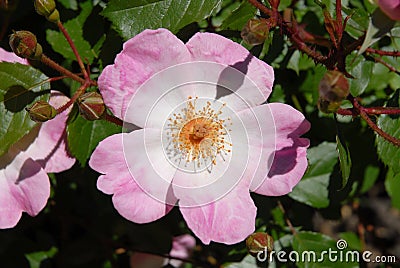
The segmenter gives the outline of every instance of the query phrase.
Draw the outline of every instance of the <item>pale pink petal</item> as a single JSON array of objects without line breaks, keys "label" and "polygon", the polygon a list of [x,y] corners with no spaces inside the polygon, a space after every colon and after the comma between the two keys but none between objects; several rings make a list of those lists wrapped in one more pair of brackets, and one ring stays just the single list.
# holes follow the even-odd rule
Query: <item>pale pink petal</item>
[{"label": "pale pink petal", "polygon": [[400,0],[378,0],[378,4],[382,11],[388,15],[391,19],[396,20],[400,20]]},{"label": "pale pink petal", "polygon": [[[40,164],[48,172],[60,172],[71,168],[75,162],[75,159],[71,157],[67,151],[66,140],[66,121],[68,117],[68,113],[70,109],[69,109],[58,115],[53,119],[41,124],[39,131],[34,131],[23,138],[18,144],[18,147],[27,146],[26,152],[29,156]],[[53,91],[51,95],[49,103],[55,107],[60,107],[70,99],[58,92]]]},{"label": "pale pink petal", "polygon": [[100,176],[97,183],[98,189],[107,194],[113,194],[113,205],[122,216],[131,221],[138,223],[144,223],[156,220],[167,214],[173,208],[155,199],[141,189],[137,184],[131,174],[125,161],[123,143],[124,136],[128,136],[130,134],[116,134],[107,138],[101,142],[99,144],[93,153],[89,162],[90,167],[104,175]]},{"label": "pale pink petal", "polygon": [[27,212],[29,215],[34,216],[38,214],[45,206],[50,194],[50,183],[47,175],[40,165],[30,158],[26,153],[16,150],[16,148],[11,148],[8,152],[0,158],[0,163],[7,163],[5,167],[1,166],[0,171],[0,228],[12,228],[17,224],[23,212]]},{"label": "pale pink petal", "polygon": [[[194,61],[209,61],[223,64],[234,68],[241,71],[247,78],[254,82],[254,86],[249,90],[242,87],[244,76],[238,80],[230,68],[226,68],[226,72],[221,73],[220,78],[221,82],[234,79],[235,83],[232,83],[228,89],[235,92],[247,102],[253,106],[265,102],[272,90],[274,75],[272,67],[262,61],[251,55],[249,51],[240,45],[226,38],[216,34],[210,33],[197,33],[190,39],[186,45],[190,52]],[[233,102],[238,101],[238,98],[227,98],[227,102]]]},{"label": "pale pink petal", "polygon": [[17,63],[26,64],[24,65],[28,64],[27,60],[19,57],[14,54],[13,52],[9,52],[1,48],[0,49],[0,63],[1,61],[8,62]]},{"label": "pale pink petal", "polygon": [[[123,120],[134,124],[143,128],[156,128],[161,129],[172,114],[177,112],[175,109],[192,97],[206,98],[208,100],[215,99],[216,93],[216,87],[208,84],[196,83],[192,81],[204,81],[208,78],[204,72],[205,69],[210,69],[208,65],[197,63],[184,63],[166,69],[154,75],[141,86],[137,90],[133,97],[126,108],[126,113]],[[137,111],[141,111],[139,114]]]},{"label": "pale pink petal", "polygon": [[309,145],[309,140],[304,138],[299,137],[308,131],[310,127],[309,123],[300,112],[285,104],[274,103],[268,105],[273,114],[276,130],[276,149],[272,164],[267,176],[261,185],[256,189],[250,188],[257,193],[269,196],[277,196],[284,195],[292,191],[293,187],[298,183],[304,174],[308,165],[306,154],[306,150]]},{"label": "pale pink petal", "polygon": [[[184,235],[177,236],[173,238],[172,244],[172,248],[169,254],[172,257],[183,259],[188,259],[190,256],[193,250],[196,245],[196,241],[194,237],[188,234],[184,234]],[[164,265],[170,264],[174,267],[180,267],[183,262],[179,260],[175,259],[169,259],[171,260],[166,259],[164,262]]]},{"label": "pale pink petal", "polygon": [[122,52],[118,54],[115,60],[115,64],[107,66],[103,71],[98,80],[99,88],[104,98],[106,105],[111,109],[114,114],[122,119],[125,115],[125,111],[133,95],[143,83],[156,73],[173,65],[189,61],[190,56],[184,44],[174,35],[166,29],[160,29],[156,30],[146,30],[132,38],[124,44]]},{"label": "pale pink petal", "polygon": [[139,187],[150,196],[163,204],[175,205],[177,200],[173,193],[172,194],[171,182],[176,170],[167,159],[164,153],[161,143],[161,131],[159,130],[146,128],[134,131],[123,136],[123,146],[126,162],[129,170]]},{"label": "pale pink petal", "polygon": [[204,244],[208,244],[212,241],[227,244],[233,244],[243,241],[247,236],[253,232],[255,228],[256,208],[249,194],[248,186],[241,183],[221,199],[207,205],[196,207],[187,207],[189,208],[180,207],[181,212],[188,226],[194,233]]}]

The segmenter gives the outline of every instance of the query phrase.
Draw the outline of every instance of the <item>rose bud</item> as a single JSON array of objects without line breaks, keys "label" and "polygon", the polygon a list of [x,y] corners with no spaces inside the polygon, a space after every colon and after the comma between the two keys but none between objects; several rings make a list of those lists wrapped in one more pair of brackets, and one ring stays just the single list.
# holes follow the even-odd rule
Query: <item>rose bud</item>
[{"label": "rose bud", "polygon": [[84,118],[91,121],[96,120],[98,120],[103,115],[105,111],[105,107],[104,102],[102,97],[99,93],[95,92],[89,92],[82,95],[82,96],[78,98],[78,105],[80,113]]},{"label": "rose bud", "polygon": [[35,9],[38,14],[43,16],[51,22],[52,22],[56,23],[60,18],[58,10],[56,9],[56,5],[54,0],[35,0],[34,5],[35,5]]},{"label": "rose bud", "polygon": [[38,59],[42,56],[42,49],[41,45],[37,43],[37,41],[36,36],[32,33],[28,31],[17,31],[10,35],[9,44],[15,54],[21,58]]},{"label": "rose bud", "polygon": [[251,255],[255,257],[261,252],[271,252],[273,249],[273,244],[274,242],[272,237],[266,233],[262,232],[258,232],[251,234],[246,240],[246,246],[249,253]]},{"label": "rose bud", "polygon": [[319,86],[319,94],[318,107],[321,111],[326,113],[335,112],[340,106],[342,101],[346,99],[349,94],[349,84],[347,80],[344,75],[340,72],[336,71],[328,71],[321,80]]},{"label": "rose bud", "polygon": [[267,19],[261,18],[259,19],[250,19],[244,27],[241,32],[241,36],[245,42],[251,45],[258,45],[264,43],[269,33],[269,24]]},{"label": "rose bud", "polygon": [[45,122],[49,120],[54,118],[57,114],[57,113],[56,109],[47,102],[45,101],[36,101],[31,107],[27,108],[25,108],[27,112],[28,112],[31,119],[32,120],[36,122]]}]

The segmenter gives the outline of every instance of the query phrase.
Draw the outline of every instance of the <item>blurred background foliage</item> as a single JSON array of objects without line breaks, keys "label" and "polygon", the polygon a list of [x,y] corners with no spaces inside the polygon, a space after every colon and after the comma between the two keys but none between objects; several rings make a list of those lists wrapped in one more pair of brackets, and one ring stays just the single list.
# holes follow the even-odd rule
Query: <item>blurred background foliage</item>
[{"label": "blurred background foliage", "polygon": [[[244,45],[256,56],[274,67],[276,77],[273,92],[268,101],[287,103],[302,112],[311,123],[311,130],[305,135],[312,142],[308,152],[309,169],[300,183],[289,196],[277,197],[253,196],[258,208],[257,230],[267,232],[274,237],[276,250],[321,250],[336,246],[336,240],[342,238],[348,242],[348,249],[373,251],[377,255],[394,255],[400,258],[400,150],[377,136],[362,119],[323,113],[317,109],[319,83],[327,69],[295,49],[279,28],[271,30],[266,41],[262,45],[250,46],[241,40],[240,31],[249,19],[263,15],[246,1],[232,0],[189,1],[161,0],[124,0],[98,1],[58,0],[56,6],[85,63],[90,64],[91,76],[95,80],[105,65],[112,64],[116,54],[120,52],[123,42],[146,28],[167,27],[185,42],[198,31],[215,32]],[[68,127],[68,138],[71,152],[79,161],[72,169],[56,175],[51,175],[52,193],[45,210],[34,218],[24,215],[16,228],[0,231],[0,267],[129,267],[129,256],[136,251],[165,255],[171,250],[171,237],[189,232],[177,208],[160,220],[143,226],[123,219],[112,206],[111,198],[96,189],[97,174],[85,164],[99,141],[121,129],[105,121],[87,121],[73,112]],[[387,106],[399,107],[400,65],[398,58],[384,56],[383,60],[391,64],[397,73],[376,62],[370,55],[354,53],[348,57],[347,71],[356,78],[350,80],[350,92],[361,97],[363,106]],[[14,11],[1,10],[0,16],[3,33],[0,46],[9,51],[8,36],[14,30],[28,30],[35,33],[46,54],[68,69],[80,72],[75,58],[57,27],[36,13],[31,1],[16,1]],[[192,257],[183,267],[266,267],[267,263],[259,263],[247,253],[244,243],[228,246],[215,243],[205,246],[198,242]],[[328,38],[324,23],[323,9],[312,0],[293,1],[282,0],[279,7],[280,12],[290,7],[299,24],[310,32]],[[350,15],[345,38],[352,40],[362,37],[368,29],[370,18],[377,6],[367,0],[346,0],[342,2],[344,16]],[[397,23],[386,35],[379,38],[371,47],[391,51],[400,49],[400,27]],[[380,116],[374,119],[381,128],[399,138],[400,116]],[[336,263],[284,263],[274,262],[267,267],[337,267]],[[70,96],[80,86],[76,82],[64,80],[52,83],[52,87]],[[37,68],[50,77],[59,75],[45,66],[37,64]],[[334,1],[323,1],[333,17],[335,8]],[[340,263],[341,267],[364,267],[365,263]],[[288,225],[288,219],[298,233],[294,236]],[[161,7],[166,4],[173,6],[169,11]],[[347,170],[348,176],[342,176],[343,169]],[[350,107],[345,100],[341,107]],[[151,10],[146,3],[153,3]]]}]

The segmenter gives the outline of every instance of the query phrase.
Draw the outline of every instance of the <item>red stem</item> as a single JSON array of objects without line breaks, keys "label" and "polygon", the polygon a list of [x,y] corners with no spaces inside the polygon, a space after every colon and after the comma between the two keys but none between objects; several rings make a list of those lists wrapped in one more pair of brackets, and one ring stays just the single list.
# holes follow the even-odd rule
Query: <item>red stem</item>
[{"label": "red stem", "polygon": [[80,86],[80,87],[71,98],[67,103],[62,106],[56,109],[58,114],[63,112],[64,111],[76,101],[86,90],[90,85],[90,82],[84,82],[84,84]]},{"label": "red stem", "polygon": [[368,48],[364,51],[371,53],[377,54],[381,56],[385,56],[400,57],[400,51],[384,51],[371,48]]},{"label": "red stem", "polygon": [[[368,108],[360,106],[362,110],[366,113],[370,115],[378,115],[385,114],[396,115],[400,115],[400,108],[392,107],[370,107]],[[357,116],[360,114],[358,110],[353,108],[348,109],[344,109],[340,108],[336,111],[337,114],[347,116]]]},{"label": "red stem", "polygon": [[41,62],[56,70],[62,74],[69,77],[74,80],[82,84],[86,83],[85,82],[85,79],[82,78],[61,66],[43,54],[40,60],[41,60]]},{"label": "red stem", "polygon": [[256,0],[248,0],[248,2],[254,6],[262,12],[266,14],[271,17],[272,17],[272,11],[265,6],[261,3]]},{"label": "red stem", "polygon": [[101,117],[105,120],[115,124],[119,126],[123,126],[123,121],[120,119],[114,116],[110,115],[106,112],[105,112],[103,116]]},{"label": "red stem", "polygon": [[382,137],[393,144],[394,145],[400,147],[400,139],[398,139],[392,136],[385,132],[381,129],[373,122],[364,109],[366,109],[365,108],[361,106],[356,98],[354,98],[353,101],[354,108],[358,110],[360,115],[367,123],[372,129]]},{"label": "red stem", "polygon": [[71,48],[77,60],[80,67],[82,73],[83,73],[85,80],[90,80],[88,73],[86,70],[81,58],[79,54],[73,41],[68,33],[64,27],[61,21],[59,21],[58,20],[57,25],[65,37]]},{"label": "red stem", "polygon": [[336,33],[338,38],[338,42],[340,45],[342,37],[343,33],[343,20],[342,15],[341,0],[336,0]]}]

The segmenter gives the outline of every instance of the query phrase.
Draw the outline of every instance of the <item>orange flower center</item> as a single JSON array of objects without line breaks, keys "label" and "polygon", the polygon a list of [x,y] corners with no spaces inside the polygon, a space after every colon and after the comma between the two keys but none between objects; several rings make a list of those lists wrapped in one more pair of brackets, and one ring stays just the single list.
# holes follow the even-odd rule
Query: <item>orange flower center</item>
[{"label": "orange flower center", "polygon": [[232,144],[229,141],[227,126],[231,124],[229,119],[219,119],[222,113],[222,108],[226,106],[223,103],[220,109],[216,111],[211,108],[211,102],[208,101],[202,108],[198,109],[196,106],[198,98],[193,99],[189,97],[185,108],[181,110],[181,113],[174,113],[169,119],[167,135],[172,145],[172,153],[174,156],[179,155],[179,159],[183,159],[188,163],[193,162],[197,167],[206,166],[208,169],[211,162],[215,166],[217,156],[230,153]]}]

